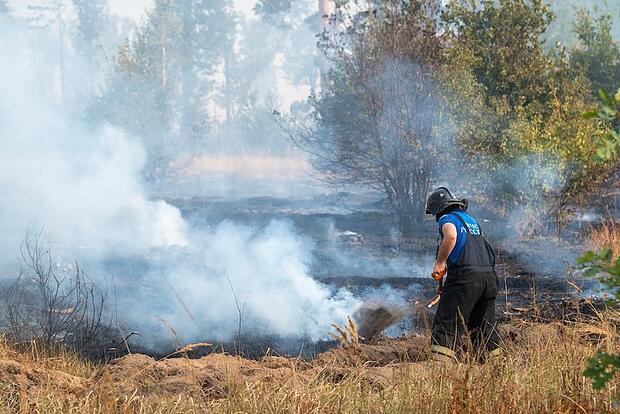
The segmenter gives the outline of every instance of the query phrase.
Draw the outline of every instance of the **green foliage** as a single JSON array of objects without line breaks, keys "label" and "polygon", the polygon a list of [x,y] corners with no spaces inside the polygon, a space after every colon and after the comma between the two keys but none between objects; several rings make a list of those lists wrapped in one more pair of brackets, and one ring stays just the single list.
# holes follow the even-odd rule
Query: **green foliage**
[{"label": "green foliage", "polygon": [[596,95],[599,90],[610,90],[620,83],[620,47],[614,40],[612,34],[612,25],[613,19],[611,14],[601,14],[598,18],[594,18],[588,10],[580,9],[577,14],[574,29],[578,39],[578,44],[571,52],[571,63],[583,71],[591,82],[593,95]]},{"label": "green foliage", "polygon": [[602,281],[608,288],[613,295],[612,301],[616,302],[620,302],[620,274],[620,258],[613,260],[612,255],[612,251],[609,247],[598,253],[592,251],[588,251],[583,255],[577,259],[577,263],[583,268],[587,276],[593,276],[602,274]]},{"label": "green foliage", "polygon": [[456,45],[447,52],[451,55],[465,55],[477,82],[485,87],[489,103],[506,103],[509,109],[545,101],[549,95],[551,84],[547,81],[551,67],[551,60],[545,53],[541,36],[554,16],[542,0],[452,0],[443,17],[450,30],[450,34],[454,39]]},{"label": "green foliage", "polygon": [[[587,368],[584,372],[585,376],[592,379],[594,389],[602,389],[610,381],[611,381],[620,370],[620,356],[602,352],[598,352],[593,358],[589,359]],[[620,397],[620,393],[618,393],[618,397]]]},{"label": "green foliage", "polygon": [[[614,96],[601,89],[599,95],[601,102],[599,110],[585,113],[585,118],[599,119],[609,125],[609,129],[600,140],[598,149],[596,153],[596,161],[600,163],[618,158],[620,143],[620,88]],[[584,269],[587,276],[602,275],[602,281],[613,296],[611,300],[612,304],[620,304],[620,257],[614,260],[612,250],[608,247],[597,253],[593,251],[588,251],[577,259],[577,263]],[[604,387],[607,382],[611,381],[620,370],[620,355],[616,355],[600,352],[589,360],[584,375],[592,379],[594,388],[599,389]],[[620,391],[617,397],[620,398]]]},{"label": "green foliage", "polygon": [[[620,303],[620,258],[613,260],[611,249],[607,248],[598,253],[589,251],[577,259],[577,263],[582,266],[585,270],[586,275],[592,276],[602,274],[604,283],[613,295],[612,301],[616,304]],[[585,376],[592,379],[594,389],[601,389],[620,372],[620,355],[609,354],[604,352],[600,352],[589,360],[587,369],[583,372]],[[620,391],[616,397],[620,398]]]},{"label": "green foliage", "polygon": [[598,146],[594,159],[597,163],[601,163],[611,160],[618,160],[620,153],[620,88],[615,95],[610,95],[604,90],[599,90],[599,95],[601,102],[598,110],[586,112],[584,115],[585,118],[598,119],[604,122],[608,127],[600,137],[597,142]]},{"label": "green foliage", "polygon": [[[538,220],[544,222],[548,215],[553,216],[559,224],[565,215],[564,208],[571,202],[577,201],[602,182],[609,170],[594,164],[592,159],[597,147],[590,138],[600,132],[600,124],[595,120],[579,116],[589,108],[589,83],[585,77],[573,69],[564,50],[558,49],[546,50],[543,35],[554,16],[543,0],[452,0],[443,15],[450,46],[446,50],[446,58],[452,67],[472,73],[474,83],[481,86],[477,93],[482,96],[482,102],[471,94],[464,102],[475,102],[475,115],[467,108],[469,120],[460,125],[472,131],[459,134],[458,142],[463,151],[475,162],[470,162],[478,179],[477,188],[486,188],[490,198],[504,201],[504,208],[525,207],[543,214]],[[461,88],[472,92],[477,88],[465,85]]]},{"label": "green foliage", "polygon": [[[590,83],[582,69],[576,70],[565,50],[545,48],[544,34],[554,16],[544,0],[453,0],[443,9],[440,20],[427,19],[428,26],[421,30],[419,16],[431,16],[434,1],[383,0],[370,2],[370,10],[345,13],[347,1],[339,2],[334,14],[338,20],[335,28],[346,27],[336,38],[336,46],[328,44],[327,53],[333,64],[329,79],[329,91],[313,101],[320,140],[319,153],[330,155],[315,164],[330,176],[349,182],[361,182],[386,191],[391,202],[397,199],[399,181],[405,182],[407,191],[424,193],[424,186],[401,180],[386,165],[408,165],[426,180],[436,180],[439,174],[425,163],[450,162],[441,146],[453,142],[466,161],[453,168],[455,177],[447,178],[475,188],[490,199],[503,201],[503,208],[525,207],[540,214],[540,223],[554,217],[560,227],[569,204],[586,200],[586,195],[600,186],[611,170],[609,164],[595,164],[593,159],[598,147],[591,137],[602,133],[600,120],[580,116],[590,108]],[[417,82],[409,82],[408,68],[418,67]],[[389,76],[400,79],[400,90],[385,83]],[[398,159],[385,156],[396,143]],[[423,107],[424,122],[418,122],[416,109]],[[429,126],[427,131],[408,129],[410,125]],[[425,40],[424,32],[443,34]],[[407,203],[413,210],[418,203],[409,197]],[[433,97],[422,104],[417,95]],[[369,164],[369,157],[382,161]],[[423,53],[437,49],[432,56]]]}]

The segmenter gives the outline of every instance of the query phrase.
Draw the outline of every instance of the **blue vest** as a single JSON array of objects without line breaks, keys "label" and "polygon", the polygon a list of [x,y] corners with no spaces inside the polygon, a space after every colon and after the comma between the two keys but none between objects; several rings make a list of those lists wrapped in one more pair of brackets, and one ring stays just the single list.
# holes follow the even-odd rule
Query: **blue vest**
[{"label": "blue vest", "polygon": [[[461,211],[454,211],[444,215],[439,220],[439,234],[443,240],[442,228],[444,224],[449,223],[453,224],[457,231],[457,240],[455,246],[449,256],[448,259],[449,264],[456,264],[458,261],[466,245],[468,233],[477,236],[482,235],[480,226],[475,219],[465,212]],[[458,219],[459,217],[463,220],[462,221]]]}]

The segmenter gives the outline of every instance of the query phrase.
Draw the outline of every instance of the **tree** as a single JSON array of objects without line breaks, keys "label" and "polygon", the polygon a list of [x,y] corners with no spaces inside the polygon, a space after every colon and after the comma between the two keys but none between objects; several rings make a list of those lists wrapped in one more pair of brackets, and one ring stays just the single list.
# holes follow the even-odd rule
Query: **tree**
[{"label": "tree", "polygon": [[224,80],[216,95],[219,106],[225,110],[225,120],[219,124],[215,133],[209,137],[210,152],[224,147],[228,151],[257,151],[273,153],[284,153],[291,149],[290,142],[273,118],[272,112],[280,103],[275,97],[275,91],[283,81],[288,80],[297,87],[313,84],[317,73],[316,58],[318,51],[316,33],[310,29],[310,21],[314,22],[316,12],[315,3],[265,0],[257,3],[254,10],[260,19],[239,20],[235,41],[235,48],[230,48],[224,56],[223,76]]},{"label": "tree", "polygon": [[89,111],[92,117],[99,118],[123,127],[135,135],[144,138],[147,154],[146,176],[155,179],[166,171],[170,157],[177,151],[194,143],[206,133],[207,125],[205,102],[209,97],[213,83],[212,76],[223,61],[223,55],[233,46],[234,20],[228,0],[157,0],[144,25],[140,27],[133,41],[125,44],[118,53],[116,68],[109,81],[109,85],[104,95],[98,98]]},{"label": "tree", "polygon": [[181,134],[192,142],[196,142],[204,133],[206,129],[205,120],[206,116],[201,107],[201,101],[210,94],[215,95],[212,90],[213,83],[210,79],[216,72],[220,64],[226,65],[227,59],[233,51],[233,45],[235,40],[238,15],[232,11],[232,3],[228,0],[177,0],[176,11],[180,18],[181,30],[179,62],[180,80],[179,88],[180,118]]},{"label": "tree", "polygon": [[253,9],[256,15],[260,17],[270,24],[281,27],[290,25],[290,20],[292,17],[290,13],[293,4],[293,0],[258,0]]},{"label": "tree", "polygon": [[459,140],[458,147],[472,159],[478,190],[485,189],[489,199],[500,200],[503,208],[511,211],[520,207],[538,223],[545,223],[554,218],[559,232],[568,205],[581,199],[600,184],[609,171],[593,165],[592,157],[596,149],[590,137],[599,131],[600,124],[579,116],[589,105],[589,81],[570,65],[564,49],[545,50],[544,34],[553,17],[552,13],[542,0],[452,0],[443,15],[450,47],[446,49],[446,59],[455,67],[469,68],[475,82],[483,87],[484,105],[489,121],[482,124],[488,129],[476,134],[461,134],[469,140]]},{"label": "tree", "polygon": [[[512,188],[508,195],[512,198],[512,206],[525,206],[529,214],[533,214],[542,225],[553,219],[558,236],[566,221],[570,218],[570,204],[589,204],[588,195],[600,188],[613,170],[610,164],[596,164],[593,159],[598,147],[591,137],[601,133],[601,124],[595,120],[580,116],[590,108],[588,83],[578,78],[572,79],[567,75],[557,75],[557,97],[550,102],[552,110],[546,116],[536,117],[534,113],[526,111],[518,114],[505,133],[505,137],[502,141],[502,152],[506,163],[510,164],[515,160],[525,159],[527,167],[522,164],[513,173],[517,178],[508,178],[512,182],[521,183],[520,187]],[[539,230],[544,230],[546,226],[542,226]]]},{"label": "tree", "polygon": [[581,9],[577,14],[577,18],[574,24],[574,30],[578,39],[578,44],[571,52],[571,63],[583,71],[591,82],[593,95],[597,95],[599,90],[611,90],[620,83],[620,47],[614,40],[612,36],[612,27],[613,19],[611,14],[602,14],[595,20],[587,9]]},{"label": "tree", "polygon": [[62,105],[66,98],[66,77],[65,56],[66,52],[65,37],[66,28],[65,13],[65,5],[62,0],[52,0],[47,3],[39,5],[32,5],[28,6],[29,10],[33,12],[32,22],[39,27],[44,28],[48,28],[53,27],[58,30],[58,52],[60,95],[60,101]]},{"label": "tree", "polygon": [[548,101],[551,85],[547,82],[551,65],[551,61],[544,51],[542,35],[553,18],[551,11],[542,0],[452,0],[444,15],[454,46],[447,51],[452,59],[457,55],[465,55],[459,59],[467,59],[477,82],[484,86],[489,105],[505,104],[511,110],[515,108]]},{"label": "tree", "polygon": [[[545,36],[548,41],[553,44],[559,42],[569,48],[573,47],[577,41],[574,31],[575,16],[575,12],[581,9],[592,11],[599,11],[616,16],[620,15],[620,3],[615,1],[603,0],[545,0],[550,7],[556,17],[555,21],[551,24],[546,32]],[[614,27],[611,32],[617,37],[620,36],[620,27]]]},{"label": "tree", "polygon": [[313,110],[311,126],[296,125],[290,133],[297,144],[313,155],[313,164],[328,182],[366,185],[384,193],[395,212],[401,233],[412,228],[423,219],[425,199],[442,155],[442,123],[446,122],[439,79],[442,59],[442,45],[436,29],[436,10],[434,1],[410,1],[387,0],[379,2],[375,9],[361,15],[351,16],[335,11],[343,20],[335,23],[345,28],[342,34],[324,46],[332,68],[326,79],[327,88],[312,99]]},{"label": "tree", "polygon": [[283,75],[295,85],[309,85],[312,91],[318,91],[321,71],[325,71],[325,63],[317,46],[317,37],[328,27],[329,17],[323,14],[329,14],[329,1],[325,0],[317,1],[259,0],[254,7],[254,11],[266,25],[271,27],[277,38],[273,41],[267,44],[269,49],[273,49],[282,54],[284,58],[282,63]]},{"label": "tree", "polygon": [[280,31],[267,28],[259,22],[249,22],[242,30],[238,47],[236,51],[230,50],[224,55],[224,69],[225,83],[219,94],[218,98],[226,110],[226,123],[233,123],[244,108],[247,112],[248,107],[256,104],[256,87],[255,83],[260,74],[273,63],[276,54],[282,46],[278,44],[281,40]]},{"label": "tree", "polygon": [[137,31],[134,42],[125,44],[119,51],[116,66],[105,92],[89,109],[90,114],[125,129],[129,132],[144,139],[147,152],[147,160],[145,171],[147,177],[153,178],[163,173],[167,163],[167,152],[173,144],[169,139],[175,115],[173,107],[177,81],[177,73],[174,69],[174,64],[178,55],[181,41],[179,18],[173,11],[171,1],[157,0],[153,9],[149,14],[146,23]]},{"label": "tree", "polygon": [[79,43],[82,45],[82,49],[90,56],[101,40],[101,36],[106,26],[109,22],[108,5],[108,0],[71,0],[76,11],[78,19],[77,28],[77,35]]},{"label": "tree", "polygon": [[73,73],[69,73],[67,78],[71,80],[70,86],[73,86],[72,97],[78,106],[88,103],[99,84],[105,79],[99,68],[106,66],[106,40],[114,30],[109,28],[114,26],[113,18],[108,12],[108,0],[72,0],[77,17],[77,22],[72,34],[74,48],[81,59],[81,63]]},{"label": "tree", "polygon": [[620,158],[620,88],[615,95],[610,95],[604,90],[599,91],[601,102],[600,108],[596,111],[590,111],[585,114],[586,118],[597,118],[604,122],[607,126],[606,131],[597,139],[595,136],[595,141],[598,145],[595,161],[602,163],[608,161],[618,161]]}]

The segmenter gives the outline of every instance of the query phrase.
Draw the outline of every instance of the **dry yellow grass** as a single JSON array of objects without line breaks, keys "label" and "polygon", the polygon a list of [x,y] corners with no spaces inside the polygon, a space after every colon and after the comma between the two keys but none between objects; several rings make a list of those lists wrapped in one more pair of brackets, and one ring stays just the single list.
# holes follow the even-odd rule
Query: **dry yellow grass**
[{"label": "dry yellow grass", "polygon": [[614,260],[620,257],[620,230],[613,219],[610,217],[599,225],[593,228],[590,234],[590,240],[598,252],[609,247],[612,252],[612,256]]},{"label": "dry yellow grass", "polygon": [[336,330],[337,334],[331,333],[330,332],[330,336],[337,341],[342,347],[355,349],[355,350],[359,349],[360,341],[356,326],[352,319],[349,316],[347,324],[342,328],[336,324],[332,324],[332,327]]},{"label": "dry yellow grass", "polygon": [[[336,378],[324,374],[328,367],[294,368],[288,374],[277,380],[246,381],[230,380],[222,384],[223,394],[218,395],[182,388],[175,394],[163,393],[164,373],[158,368],[153,371],[153,387],[147,395],[139,389],[118,387],[123,380],[110,374],[108,367],[85,362],[70,354],[50,354],[34,347],[18,351],[4,343],[0,344],[0,412],[5,413],[185,413],[526,413],[607,413],[618,412],[611,401],[620,389],[617,381],[613,381],[602,392],[593,390],[588,379],[581,376],[587,359],[598,350],[618,352],[620,347],[617,329],[620,318],[619,312],[607,311],[595,322],[537,324],[526,322],[514,323],[504,328],[506,358],[482,365],[472,362],[442,367],[427,362],[396,363],[375,368],[368,362],[349,368],[345,375]],[[61,374],[83,378],[72,390]],[[380,371],[388,381],[369,381],[370,377]],[[248,371],[260,370],[263,363],[253,363]],[[183,360],[178,360],[174,369],[184,366]],[[13,367],[12,362],[18,363],[21,368]]]}]

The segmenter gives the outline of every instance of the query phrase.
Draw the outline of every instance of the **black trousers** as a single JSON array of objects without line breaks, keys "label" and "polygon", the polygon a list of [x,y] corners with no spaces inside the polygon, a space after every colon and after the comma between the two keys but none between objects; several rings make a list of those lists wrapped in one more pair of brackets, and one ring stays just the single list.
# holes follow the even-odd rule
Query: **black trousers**
[{"label": "black trousers", "polygon": [[498,289],[498,280],[494,271],[459,270],[461,271],[448,274],[432,327],[432,334],[431,351],[454,357],[456,351],[462,344],[462,337],[464,333],[469,333],[475,351],[479,351],[481,356],[485,351],[491,356],[499,352],[500,339],[496,327],[495,303]]}]

